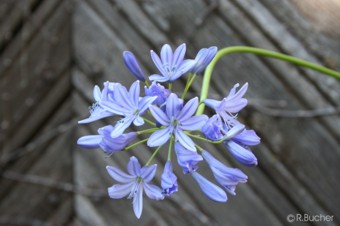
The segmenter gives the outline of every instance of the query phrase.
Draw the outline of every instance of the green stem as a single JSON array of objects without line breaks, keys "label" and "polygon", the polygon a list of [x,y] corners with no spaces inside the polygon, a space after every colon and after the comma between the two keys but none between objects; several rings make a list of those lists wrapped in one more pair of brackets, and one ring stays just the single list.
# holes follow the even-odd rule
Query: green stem
[{"label": "green stem", "polygon": [[186,132],[187,135],[193,138],[207,142],[214,144],[219,144],[223,142],[224,140],[213,141],[202,137],[199,135],[195,135],[191,134],[188,132]]},{"label": "green stem", "polygon": [[140,144],[147,142],[148,138],[141,140],[130,145],[124,148],[124,150],[128,150]]},{"label": "green stem", "polygon": [[146,129],[141,131],[137,131],[137,135],[146,134],[147,133],[151,133],[157,130],[159,130],[159,128],[149,128],[151,129]]},{"label": "green stem", "polygon": [[162,146],[159,146],[154,152],[145,165],[147,166],[150,165],[153,160],[158,153]]},{"label": "green stem", "polygon": [[[207,98],[208,93],[209,85],[211,78],[212,72],[216,64],[221,57],[233,53],[252,53],[258,55],[265,56],[281,60],[304,67],[317,71],[335,78],[340,80],[340,73],[322,66],[306,61],[295,57],[280,53],[259,48],[250,47],[244,46],[235,46],[233,47],[229,47],[219,50],[214,58],[208,66],[205,71],[202,86],[200,100],[201,102]],[[199,115],[203,113],[205,105],[203,104],[198,107],[196,114]]]},{"label": "green stem", "polygon": [[182,95],[181,98],[184,99],[192,83],[196,77],[196,74],[191,75],[193,76],[189,76],[184,90]]},{"label": "green stem", "polygon": [[167,159],[169,161],[171,161],[171,154],[173,147],[173,140],[174,142],[173,136],[171,136],[169,144],[168,154]]},{"label": "green stem", "polygon": [[144,121],[153,126],[155,126],[157,125],[153,122],[149,120],[144,117],[142,117]]}]

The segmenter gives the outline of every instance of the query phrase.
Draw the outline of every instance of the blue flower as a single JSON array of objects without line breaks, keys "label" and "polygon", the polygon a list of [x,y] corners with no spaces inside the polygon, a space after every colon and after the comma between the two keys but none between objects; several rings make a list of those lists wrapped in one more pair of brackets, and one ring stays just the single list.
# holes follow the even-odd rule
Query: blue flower
[{"label": "blue flower", "polygon": [[205,99],[204,102],[207,106],[215,110],[217,114],[221,117],[226,124],[232,125],[236,123],[237,123],[233,114],[237,113],[247,105],[247,99],[243,98],[243,97],[246,92],[248,87],[248,83],[245,83],[237,93],[236,90],[239,85],[240,84],[236,84],[231,90],[228,96],[223,99],[222,101],[218,101],[213,99]]},{"label": "blue flower", "polygon": [[146,96],[157,96],[157,99],[152,103],[159,106],[163,105],[165,103],[171,92],[171,91],[167,89],[163,86],[158,83],[154,82],[149,86],[151,87],[145,87],[145,92]]},{"label": "blue flower", "polygon": [[108,111],[101,107],[100,104],[103,101],[107,101],[112,99],[113,92],[114,86],[117,84],[115,83],[106,82],[105,81],[103,90],[101,91],[99,87],[96,85],[93,90],[93,96],[96,102],[90,107],[90,115],[89,117],[78,122],[80,124],[88,123],[107,117],[112,116],[115,114],[113,113]]},{"label": "blue flower", "polygon": [[115,180],[122,184],[115,184],[108,188],[108,193],[110,197],[114,199],[118,199],[122,198],[126,196],[130,199],[133,199],[132,203],[134,212],[137,218],[139,219],[142,213],[143,205],[143,189],[146,195],[151,199],[158,200],[164,199],[164,195],[162,193],[162,189],[155,185],[149,183],[154,178],[156,171],[156,164],[148,166],[141,167],[137,159],[133,156],[131,157],[127,167],[128,174],[115,167],[111,166],[107,166],[106,168],[111,177]]},{"label": "blue flower", "polygon": [[253,130],[245,130],[239,134],[235,136],[230,140],[226,140],[224,143],[230,152],[236,160],[243,164],[247,166],[256,166],[258,162],[256,157],[252,152],[249,147],[249,146],[253,146],[258,144],[260,143],[260,139]]},{"label": "blue flower", "polygon": [[162,48],[160,53],[160,57],[153,51],[151,51],[151,57],[154,63],[159,70],[160,74],[155,74],[150,76],[149,79],[159,82],[171,82],[177,79],[184,74],[191,70],[191,68],[195,65],[196,61],[188,59],[184,60],[184,56],[186,51],[186,45],[184,44],[180,45],[175,51],[174,54],[169,44],[165,44]]},{"label": "blue flower", "polygon": [[111,137],[116,137],[120,135],[130,126],[132,122],[137,126],[140,126],[144,124],[144,120],[140,117],[148,108],[157,97],[157,96],[153,97],[147,96],[140,98],[140,89],[139,82],[137,79],[131,86],[129,91],[121,84],[116,84],[114,91],[114,101],[102,101],[100,104],[104,109],[114,114],[123,116],[125,117],[117,122],[114,129],[111,133]]},{"label": "blue flower", "polygon": [[182,169],[184,174],[190,173],[196,171],[198,168],[197,164],[201,161],[203,160],[202,156],[197,153],[198,152],[193,152],[184,148],[180,143],[176,142],[175,145],[175,152],[177,157],[177,161],[179,165]]},{"label": "blue flower", "polygon": [[137,60],[132,52],[128,51],[124,51],[123,54],[123,59],[126,66],[133,75],[139,80],[144,82],[145,81],[145,77],[143,72],[140,67]]},{"label": "blue flower", "polygon": [[223,186],[226,190],[228,192],[233,195],[236,195],[235,191],[237,183],[246,183],[248,178],[242,171],[236,168],[231,168],[226,166],[219,161],[215,158],[208,152],[204,150],[202,153],[203,158],[205,159],[213,173],[215,178],[217,182]]},{"label": "blue flower", "polygon": [[219,202],[225,202],[227,201],[227,197],[226,193],[222,189],[205,178],[202,175],[195,171],[191,173],[192,176],[198,184],[203,193],[208,197],[213,200]]},{"label": "blue flower", "polygon": [[175,136],[175,140],[180,142],[186,149],[193,151],[197,151],[194,143],[189,136],[184,133],[184,130],[191,131],[195,130],[199,130],[205,123],[208,118],[204,115],[192,116],[195,112],[197,108],[198,104],[198,98],[196,97],[190,100],[182,107],[179,99],[176,94],[172,93],[169,97],[166,103],[166,111],[164,112],[159,108],[155,106],[150,106],[150,112],[159,123],[165,127],[159,130],[155,131],[149,138],[147,143],[149,147],[154,147],[162,145],[168,141],[173,133]]},{"label": "blue flower", "polygon": [[216,54],[218,49],[217,48],[216,46],[213,46],[209,48],[202,48],[198,53],[195,58],[196,63],[195,63],[194,67],[190,70],[193,74],[197,74],[202,72],[209,64],[212,60]]},{"label": "blue flower", "polygon": [[233,126],[223,123],[219,115],[215,115],[211,117],[201,129],[202,132],[208,139],[216,141],[221,140],[228,140],[234,137],[244,131],[245,127],[243,124],[239,123],[234,124]]},{"label": "blue flower", "polygon": [[98,130],[98,135],[92,135],[84,136],[78,139],[77,144],[85,148],[99,148],[99,147],[103,149],[105,153],[110,154],[119,151],[123,149],[136,138],[137,134],[136,132],[132,132],[125,134],[123,134],[115,138],[112,138],[110,134],[114,129],[115,128],[111,125],[106,125],[108,126],[103,127]]},{"label": "blue flower", "polygon": [[178,191],[177,177],[176,176],[173,172],[172,165],[171,161],[168,160],[165,165],[163,173],[161,177],[161,187],[163,188],[163,192],[162,193],[167,196],[171,195],[173,193]]}]

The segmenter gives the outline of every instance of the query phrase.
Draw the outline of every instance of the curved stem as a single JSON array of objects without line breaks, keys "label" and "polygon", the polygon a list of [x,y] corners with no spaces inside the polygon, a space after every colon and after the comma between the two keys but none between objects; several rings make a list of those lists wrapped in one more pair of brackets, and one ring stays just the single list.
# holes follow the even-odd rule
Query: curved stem
[{"label": "curved stem", "polygon": [[[340,73],[322,66],[306,61],[295,57],[280,53],[259,48],[250,47],[244,46],[236,46],[224,48],[218,51],[218,52],[214,58],[208,66],[205,71],[202,86],[200,100],[201,102],[207,98],[208,93],[209,85],[211,78],[212,72],[216,64],[221,57],[233,53],[253,53],[253,54],[265,56],[281,60],[304,67],[317,71],[335,78],[340,80]],[[205,105],[203,104],[198,107],[196,114],[198,115],[203,113]]]}]

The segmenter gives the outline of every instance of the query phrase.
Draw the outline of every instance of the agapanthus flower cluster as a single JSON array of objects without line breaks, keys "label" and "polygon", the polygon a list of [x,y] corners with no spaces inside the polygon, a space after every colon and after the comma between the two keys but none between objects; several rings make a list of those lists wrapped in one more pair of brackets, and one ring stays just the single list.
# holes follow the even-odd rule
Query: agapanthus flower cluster
[{"label": "agapanthus flower cluster", "polygon": [[[132,156],[127,164],[127,173],[114,166],[106,166],[108,173],[118,183],[108,188],[108,194],[113,200],[125,197],[132,200],[134,213],[138,219],[141,215],[143,206],[143,191],[149,199],[160,200],[178,191],[177,177],[173,171],[174,163],[173,159],[176,158],[178,166],[182,169],[183,173],[191,175],[203,193],[209,198],[218,202],[227,202],[227,193],[235,195],[236,184],[247,182],[248,177],[239,169],[227,166],[197,144],[198,140],[216,144],[224,144],[226,148],[235,159],[246,166],[257,166],[257,160],[250,147],[260,143],[260,139],[253,130],[248,130],[237,118],[237,113],[247,105],[247,101],[244,97],[248,87],[247,83],[239,88],[239,84],[234,85],[228,95],[221,100],[210,99],[200,100],[197,96],[186,100],[186,94],[196,76],[203,72],[217,53],[217,47],[202,48],[194,59],[185,59],[186,45],[182,44],[173,52],[170,45],[166,44],[162,48],[159,55],[151,50],[151,58],[159,72],[146,77],[133,53],[126,51],[122,55],[127,68],[137,79],[129,88],[119,83],[105,82],[101,90],[98,86],[94,87],[93,95],[96,102],[90,107],[90,116],[78,123],[88,123],[111,116],[113,123],[98,129],[98,134],[84,136],[78,139],[78,144],[85,148],[101,148],[107,155],[135,148],[140,144],[146,144],[153,152],[148,161],[142,166],[136,157]],[[163,168],[159,186],[151,182],[156,175],[157,165],[153,164],[155,157],[160,151],[167,152],[168,158]],[[206,162],[210,168],[214,178],[208,179],[199,172],[199,164],[202,161]],[[204,104],[210,108],[214,115],[197,114],[198,104]],[[173,85],[186,79],[187,83],[182,93],[176,93],[172,91]],[[144,83],[144,92],[142,92],[140,83]],[[144,139],[137,139],[143,134]]]}]

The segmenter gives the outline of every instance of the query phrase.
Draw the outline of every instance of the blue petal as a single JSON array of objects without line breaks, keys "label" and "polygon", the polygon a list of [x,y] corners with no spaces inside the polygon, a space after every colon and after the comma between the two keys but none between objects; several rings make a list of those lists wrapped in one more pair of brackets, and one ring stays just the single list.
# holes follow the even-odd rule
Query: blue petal
[{"label": "blue petal", "polygon": [[183,173],[190,173],[197,170],[198,168],[198,166],[196,166],[198,162],[203,160],[202,156],[200,155],[196,152],[190,151],[184,148],[180,143],[176,142],[174,148],[175,146],[175,150],[177,157],[178,164],[182,167],[183,171]]},{"label": "blue petal", "polygon": [[195,112],[197,108],[198,104],[198,97],[195,97],[190,100],[185,104],[180,112],[177,117],[177,118],[179,121],[183,121],[189,119]]},{"label": "blue petal", "polygon": [[113,179],[121,183],[125,183],[123,184],[129,183],[135,181],[136,177],[128,174],[115,167],[109,166],[106,167],[107,171]]},{"label": "blue petal", "polygon": [[156,172],[157,166],[158,165],[154,164],[150,166],[145,166],[142,168],[141,169],[140,175],[143,179],[146,182],[150,182],[154,177]]},{"label": "blue petal", "polygon": [[169,44],[164,44],[162,48],[160,54],[163,65],[163,66],[167,64],[170,68],[172,64],[173,53],[171,48]]},{"label": "blue petal", "polygon": [[141,216],[143,208],[143,186],[140,186],[139,190],[138,188],[136,192],[136,193],[133,197],[133,209],[136,217],[139,219]]},{"label": "blue petal", "polygon": [[163,82],[167,82],[169,79],[169,77],[166,77],[158,74],[154,74],[152,75],[148,78],[152,81]]},{"label": "blue petal", "polygon": [[256,145],[260,143],[260,137],[258,137],[254,130],[244,130],[243,132],[234,137],[233,136],[233,140],[245,145],[252,146]]},{"label": "blue petal", "polygon": [[188,136],[180,129],[176,128],[175,133],[175,137],[182,146],[183,144],[183,147],[191,151],[197,152],[196,151],[195,145],[194,143],[189,136]]},{"label": "blue petal", "polygon": [[119,199],[124,197],[128,195],[130,192],[135,182],[130,182],[132,183],[122,184],[116,184],[108,188],[108,193],[111,198],[115,199]]},{"label": "blue petal", "polygon": [[155,119],[157,121],[161,124],[165,126],[169,125],[170,121],[169,117],[159,108],[154,106],[150,106],[150,108],[149,108],[151,113]]},{"label": "blue petal", "polygon": [[172,64],[172,67],[178,67],[182,62],[183,61],[186,50],[186,44],[184,43],[177,47],[177,48],[174,53]]},{"label": "blue petal", "polygon": [[98,148],[99,146],[99,144],[102,140],[102,136],[100,135],[90,135],[81,137],[77,140],[77,144],[84,148]]},{"label": "blue petal", "polygon": [[258,162],[257,163],[257,159],[253,153],[235,142],[234,142],[231,140],[227,142],[225,142],[226,146],[229,150],[236,160],[243,164],[247,166],[256,166]]},{"label": "blue petal", "polygon": [[126,115],[130,114],[131,110],[130,109],[122,108],[123,107],[113,102],[105,101],[101,101],[100,104],[100,106],[104,108],[106,110],[115,114],[120,115]]},{"label": "blue petal", "polygon": [[118,84],[115,89],[114,92],[114,97],[117,104],[121,106],[121,108],[124,108],[130,111],[130,112],[135,110],[136,106],[133,103],[132,99],[130,99],[129,94],[125,86]]},{"label": "blue petal", "polygon": [[136,116],[133,122],[135,126],[140,126],[144,124],[144,121],[142,117],[138,116]]},{"label": "blue petal", "polygon": [[164,199],[164,195],[162,193],[162,189],[157,186],[152,184],[144,183],[145,194],[151,199],[156,200],[160,200]]},{"label": "blue petal", "polygon": [[171,76],[170,81],[173,81],[177,79],[184,74],[191,70],[191,69],[195,64],[196,62],[193,60],[184,60],[182,63],[173,75]]},{"label": "blue petal", "polygon": [[[166,72],[164,69],[163,64],[161,60],[157,54],[153,51],[152,50],[150,51],[151,57],[155,65],[163,76],[164,74],[165,76]],[[151,81],[151,76],[150,79]]]},{"label": "blue petal", "polygon": [[132,115],[127,117],[126,117],[116,122],[114,129],[111,133],[111,137],[114,138],[119,136],[123,134],[125,130],[129,127],[134,120],[135,118],[136,117]]},{"label": "blue petal", "polygon": [[207,99],[203,100],[204,104],[212,109],[216,110],[220,105],[221,103],[221,101],[219,101],[212,99]]},{"label": "blue petal", "polygon": [[237,124],[229,130],[223,138],[223,139],[227,139],[228,140],[233,138],[244,131],[245,127],[243,124],[239,123]]},{"label": "blue petal", "polygon": [[171,161],[168,160],[165,165],[164,168],[164,170],[161,177],[161,186],[163,189],[163,194],[167,195],[171,195],[173,193],[178,191],[177,177],[176,176],[173,172],[172,165]]},{"label": "blue petal", "polygon": [[169,118],[176,117],[179,109],[180,103],[179,99],[176,94],[172,93],[171,93],[167,100],[166,105],[166,111],[167,115]]},{"label": "blue petal", "polygon": [[95,84],[93,91],[93,96],[96,102],[97,100],[97,102],[101,101],[102,95],[102,94],[99,87],[96,85]]},{"label": "blue petal", "polygon": [[130,156],[129,164],[128,162],[127,169],[128,173],[135,176],[140,176],[141,166],[136,157],[132,156],[131,158]]},{"label": "blue petal", "polygon": [[137,107],[138,106],[140,91],[140,85],[138,80],[136,81],[130,86],[129,93],[129,99],[133,104],[134,107]]},{"label": "blue petal", "polygon": [[147,145],[150,147],[154,147],[162,145],[167,142],[170,138],[173,131],[173,127],[171,126],[155,131],[156,132],[152,133],[147,142]]},{"label": "blue petal", "polygon": [[139,114],[143,114],[149,107],[157,98],[157,96],[146,96],[142,98],[141,98],[140,102],[139,100],[138,108],[140,112]]},{"label": "blue petal", "polygon": [[192,175],[195,180],[198,184],[204,194],[211,199],[218,202],[226,202],[227,200],[227,196],[225,192],[219,187],[208,180],[198,173],[196,172],[192,172]]},{"label": "blue petal", "polygon": [[141,69],[139,65],[137,60],[132,52],[128,51],[124,51],[123,54],[123,56],[124,62],[126,66],[129,70],[138,80],[145,81],[145,77],[144,74]]},{"label": "blue petal", "polygon": [[208,119],[209,118],[205,115],[196,115],[198,116],[194,116],[184,121],[180,121],[180,125],[179,125],[182,130],[187,130],[191,131],[196,130],[200,130],[205,124]]}]

